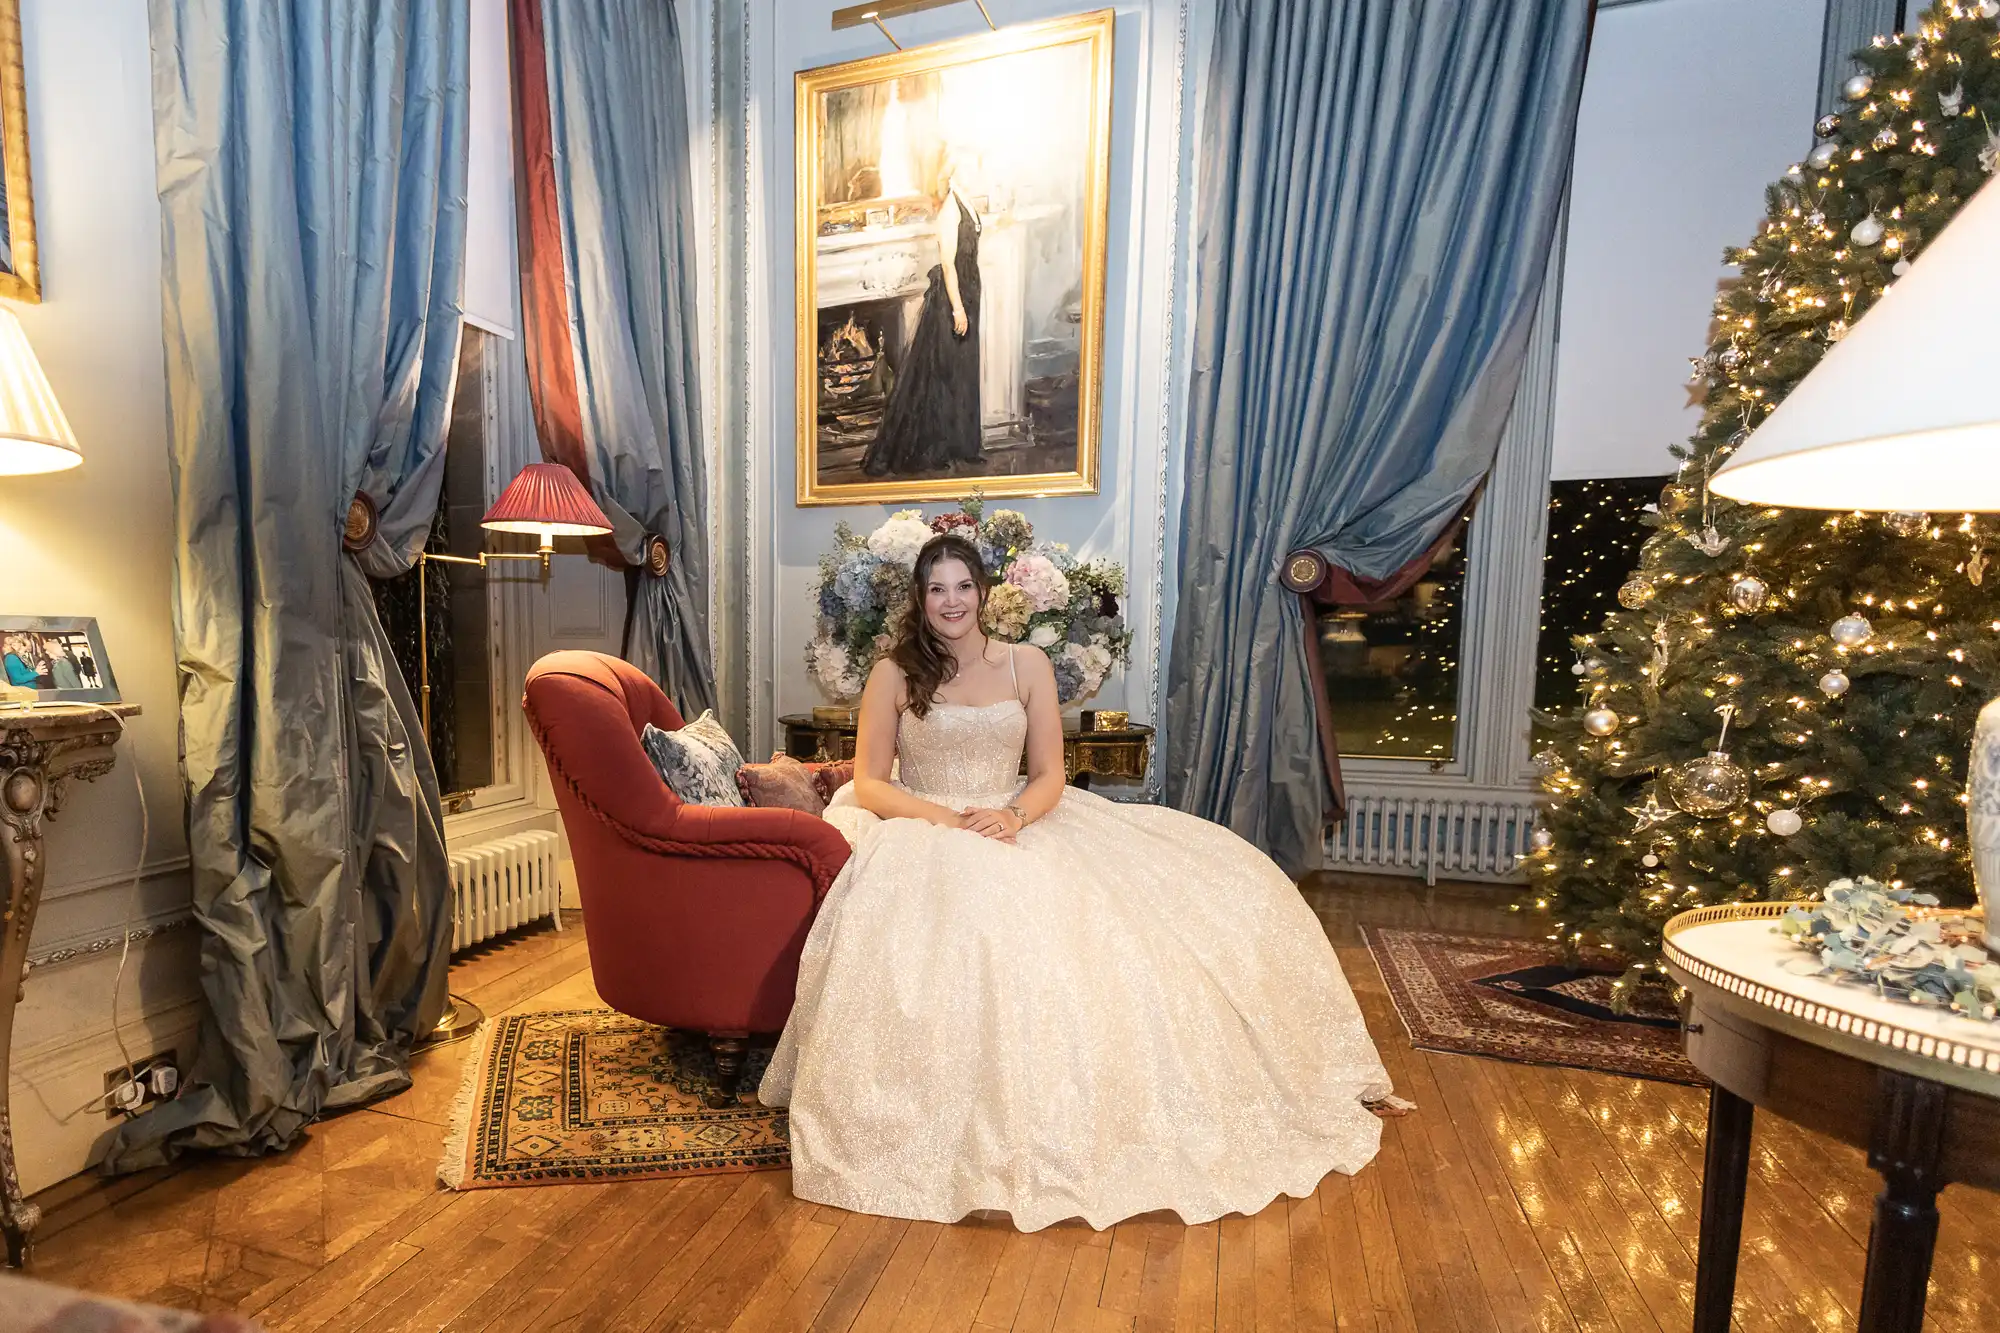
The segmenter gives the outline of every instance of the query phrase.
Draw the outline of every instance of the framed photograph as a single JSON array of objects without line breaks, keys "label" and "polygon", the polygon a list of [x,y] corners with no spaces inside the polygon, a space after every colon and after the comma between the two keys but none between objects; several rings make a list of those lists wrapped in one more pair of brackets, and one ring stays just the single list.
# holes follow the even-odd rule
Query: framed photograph
[{"label": "framed photograph", "polygon": [[121,700],[95,618],[0,616],[0,682],[15,690],[33,689],[36,703],[61,702],[117,703]]},{"label": "framed photograph", "polygon": [[796,76],[797,502],[803,506],[957,499],[975,489],[987,497],[1087,494],[1097,490],[1114,14],[1104,10],[801,72]]},{"label": "framed photograph", "polygon": [[37,304],[43,297],[32,195],[19,0],[0,0],[0,192],[0,274],[0,296]]}]

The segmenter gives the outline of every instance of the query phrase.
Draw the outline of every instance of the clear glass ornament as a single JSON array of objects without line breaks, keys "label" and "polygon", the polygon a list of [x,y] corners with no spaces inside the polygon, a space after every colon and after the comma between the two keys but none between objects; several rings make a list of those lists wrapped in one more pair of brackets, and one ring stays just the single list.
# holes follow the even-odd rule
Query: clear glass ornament
[{"label": "clear glass ornament", "polygon": [[1730,603],[1736,610],[1747,614],[1759,611],[1765,605],[1768,594],[1768,586],[1754,575],[1745,573],[1734,580],[1728,587],[1727,596]]},{"label": "clear glass ornament", "polygon": [[1537,752],[1533,761],[1538,772],[1544,777],[1553,776],[1562,768],[1561,755],[1551,745]]},{"label": "clear glass ornament", "polygon": [[1617,599],[1622,607],[1632,610],[1641,609],[1649,603],[1655,595],[1656,590],[1650,582],[1635,576],[1620,586],[1617,593]]},{"label": "clear glass ornament", "polygon": [[1668,783],[1669,795],[1682,810],[1697,817],[1712,817],[1724,814],[1740,805],[1749,793],[1749,775],[1725,751],[1717,750],[1669,770]]},{"label": "clear glass ornament", "polygon": [[1829,629],[1830,638],[1838,645],[1845,648],[1856,648],[1866,643],[1872,636],[1872,626],[1866,618],[1857,614],[1850,614],[1835,621]]},{"label": "clear glass ornament", "polygon": [[1533,848],[1539,851],[1545,851],[1553,847],[1554,839],[1551,830],[1544,826],[1537,826],[1530,835],[1530,843]]},{"label": "clear glass ornament", "polygon": [[1918,536],[1929,528],[1930,516],[1927,512],[1905,511],[1897,511],[1885,514],[1882,521],[1885,528],[1896,535],[1905,538]]}]

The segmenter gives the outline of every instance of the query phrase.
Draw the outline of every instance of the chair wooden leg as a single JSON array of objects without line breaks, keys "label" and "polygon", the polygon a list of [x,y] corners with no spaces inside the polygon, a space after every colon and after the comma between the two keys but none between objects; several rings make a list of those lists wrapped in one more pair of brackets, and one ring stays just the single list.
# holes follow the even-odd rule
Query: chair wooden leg
[{"label": "chair wooden leg", "polygon": [[713,1108],[725,1108],[738,1104],[746,1048],[745,1033],[710,1033],[709,1042],[716,1073],[716,1083],[708,1104]]}]

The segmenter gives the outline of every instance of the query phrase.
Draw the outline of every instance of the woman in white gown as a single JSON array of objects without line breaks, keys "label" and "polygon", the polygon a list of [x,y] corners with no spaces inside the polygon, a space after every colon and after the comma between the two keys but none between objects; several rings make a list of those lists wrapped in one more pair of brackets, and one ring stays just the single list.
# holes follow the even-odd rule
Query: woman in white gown
[{"label": "woman in white gown", "polygon": [[802,953],[796,1006],[759,1089],[764,1103],[788,1106],[796,1195],[858,1212],[949,1222],[981,1210],[1006,1212],[1024,1232],[1077,1216],[1099,1229],[1143,1211],[1172,1210],[1190,1223],[1259,1210],[1280,1194],[1308,1197],[1328,1171],[1356,1172],[1378,1151],[1381,1111],[1399,1104],[1320,923],[1281,869],[1229,830],[1162,806],[1117,804],[1065,785],[1056,679],[1040,650],[989,641],[980,624],[987,579],[972,544],[949,534],[927,543],[916,564],[911,603],[897,647],[875,665],[863,696],[854,781],[837,793],[826,814],[853,843],[853,854],[823,902]]}]

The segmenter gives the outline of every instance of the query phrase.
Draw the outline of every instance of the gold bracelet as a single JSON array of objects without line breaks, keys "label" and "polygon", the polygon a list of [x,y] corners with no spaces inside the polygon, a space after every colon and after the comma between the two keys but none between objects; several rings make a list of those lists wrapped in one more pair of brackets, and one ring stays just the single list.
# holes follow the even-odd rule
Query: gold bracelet
[{"label": "gold bracelet", "polygon": [[1020,823],[1020,828],[1025,828],[1031,821],[1024,809],[1015,803],[1011,803],[1004,808],[1015,814]]}]

